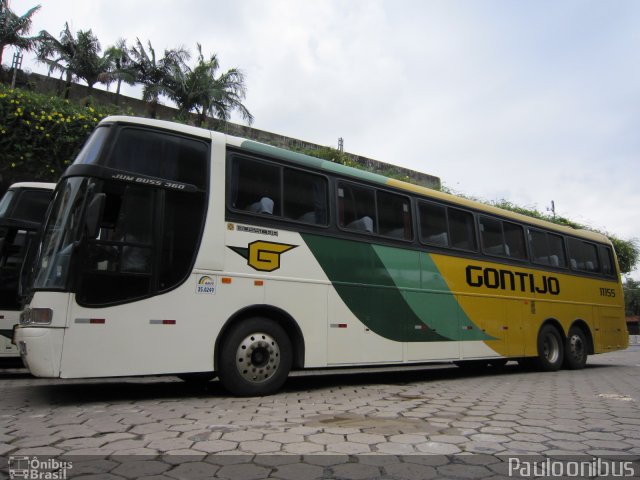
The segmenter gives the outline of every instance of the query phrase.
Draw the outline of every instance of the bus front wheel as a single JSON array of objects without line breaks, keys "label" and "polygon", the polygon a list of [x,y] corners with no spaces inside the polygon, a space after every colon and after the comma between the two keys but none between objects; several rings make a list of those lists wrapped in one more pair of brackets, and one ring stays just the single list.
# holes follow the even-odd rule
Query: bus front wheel
[{"label": "bus front wheel", "polygon": [[266,318],[254,317],[242,321],[233,326],[223,340],[218,375],[223,386],[234,395],[247,396],[269,395],[275,392],[283,385],[287,378],[292,364],[292,351],[291,342],[285,330],[278,324]]},{"label": "bus front wheel", "polygon": [[586,335],[581,328],[575,326],[570,328],[567,339],[565,349],[564,367],[570,369],[583,369],[586,363],[588,353],[587,340]]},{"label": "bus front wheel", "polygon": [[542,327],[539,332],[537,345],[538,349],[538,357],[536,360],[536,365],[540,371],[556,371],[560,369],[563,363],[564,357],[564,345],[562,337],[557,328],[552,325],[548,324]]}]

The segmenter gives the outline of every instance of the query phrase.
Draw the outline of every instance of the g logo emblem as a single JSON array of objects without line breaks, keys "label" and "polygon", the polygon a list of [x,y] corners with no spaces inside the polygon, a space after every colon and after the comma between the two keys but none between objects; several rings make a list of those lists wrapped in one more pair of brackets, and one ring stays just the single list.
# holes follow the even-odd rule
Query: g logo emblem
[{"label": "g logo emblem", "polygon": [[248,243],[248,248],[236,247],[228,247],[247,260],[248,265],[258,271],[271,272],[280,268],[280,258],[282,254],[296,247],[296,245],[284,244],[282,243],[268,242],[260,240]]},{"label": "g logo emblem", "polygon": [[256,270],[270,272],[280,268],[280,255],[285,252],[294,248],[296,246],[285,244],[260,241],[254,241],[248,245],[249,249],[249,253],[248,264]]}]

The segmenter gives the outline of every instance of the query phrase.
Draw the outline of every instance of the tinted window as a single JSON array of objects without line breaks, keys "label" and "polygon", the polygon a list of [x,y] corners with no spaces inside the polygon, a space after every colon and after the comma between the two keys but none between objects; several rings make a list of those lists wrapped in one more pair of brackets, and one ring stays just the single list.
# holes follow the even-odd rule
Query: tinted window
[{"label": "tinted window", "polygon": [[522,260],[527,258],[527,254],[524,234],[524,230],[520,225],[488,217],[480,217],[480,227],[482,238],[484,252],[493,255],[497,255]]},{"label": "tinted window", "polygon": [[519,259],[526,259],[527,255],[525,243],[524,231],[522,227],[519,225],[508,222],[503,222],[504,235],[505,241],[505,250],[508,257]]},{"label": "tinted window", "polygon": [[0,309],[15,310],[19,310],[20,306],[20,302],[18,291],[19,278],[29,241],[29,233],[24,230],[19,230],[15,228],[0,228]]},{"label": "tinted window", "polygon": [[562,236],[531,229],[529,232],[530,245],[532,257],[532,261],[537,264],[555,267],[566,267],[566,259],[564,251],[564,241]]},{"label": "tinted window", "polygon": [[190,138],[152,130],[125,127],[121,129],[117,136],[115,145],[104,165],[111,168],[194,185],[205,190],[207,183],[208,143]]},{"label": "tinted window", "polygon": [[173,288],[183,282],[190,272],[197,253],[205,214],[204,193],[193,193],[134,186],[115,182],[111,183],[106,182],[102,191],[105,195],[105,203],[98,236],[94,239],[89,239],[84,245],[82,256],[81,275],[76,286],[78,301],[84,305],[98,306],[134,300]]},{"label": "tinted window", "polygon": [[16,194],[16,190],[8,190],[2,198],[0,202],[0,217],[4,217],[8,211],[9,207],[10,206],[13,199]]},{"label": "tinted window", "polygon": [[327,182],[324,177],[306,172],[288,168],[284,168],[283,180],[284,182],[284,217],[301,222],[322,225],[328,224],[328,191]]},{"label": "tinted window", "polygon": [[549,249],[549,257],[551,266],[556,266],[564,268],[567,266],[564,239],[562,236],[548,233],[547,238]]},{"label": "tinted window", "polygon": [[97,164],[99,160],[99,156],[108,134],[111,130],[111,126],[101,126],[96,128],[86,141],[81,150],[74,160],[74,164]]},{"label": "tinted window", "polygon": [[413,236],[412,232],[410,203],[408,198],[403,196],[383,191],[377,191],[377,204],[379,228],[379,233],[384,236],[400,239],[410,240]]},{"label": "tinted window", "polygon": [[281,167],[273,164],[242,158],[234,161],[232,169],[231,207],[257,214],[281,216]]},{"label": "tinted window", "polygon": [[573,238],[569,238],[569,248],[571,268],[575,270],[592,273],[600,271],[596,245]]},{"label": "tinted window", "polygon": [[474,225],[474,219],[471,213],[453,208],[448,208],[448,215],[451,243],[451,247],[459,249],[474,251],[477,249],[476,237]]},{"label": "tinted window", "polygon": [[339,225],[346,229],[370,233],[377,233],[375,197],[375,190],[372,188],[341,182],[338,183],[338,217]]},{"label": "tinted window", "polygon": [[328,221],[328,188],[326,179],[319,175],[252,159],[233,157],[231,167],[230,206],[234,209],[260,215],[268,215],[316,225],[326,225]]},{"label": "tinted window", "polygon": [[502,222],[498,220],[487,217],[480,217],[480,227],[483,249],[486,253],[503,256],[506,254],[503,240],[502,229]]},{"label": "tinted window", "polygon": [[602,266],[601,270],[603,274],[608,275],[615,275],[615,270],[612,252],[610,248],[603,246],[598,247],[599,250],[601,266]]},{"label": "tinted window", "polygon": [[425,202],[419,202],[419,216],[421,239],[426,244],[453,248],[472,251],[476,250],[476,244],[474,222],[472,214],[468,212],[454,208]]},{"label": "tinted window", "polygon": [[429,245],[444,246],[449,246],[448,226],[447,222],[446,207],[430,203],[420,202],[418,206],[419,215],[420,233],[422,241]]},{"label": "tinted window", "polygon": [[53,190],[48,190],[44,191],[40,190],[24,190],[20,194],[11,214],[11,218],[39,223],[42,222],[50,202],[53,195]]}]

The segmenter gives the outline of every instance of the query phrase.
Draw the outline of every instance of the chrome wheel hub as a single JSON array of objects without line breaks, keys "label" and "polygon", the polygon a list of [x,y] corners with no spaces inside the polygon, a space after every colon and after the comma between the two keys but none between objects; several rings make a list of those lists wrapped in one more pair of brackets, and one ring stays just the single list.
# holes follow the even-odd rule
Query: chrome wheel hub
[{"label": "chrome wheel hub", "polygon": [[236,354],[236,366],[243,379],[252,383],[260,383],[268,380],[275,374],[278,369],[280,361],[280,350],[277,342],[273,337],[265,333],[254,333],[245,337],[238,347]]}]

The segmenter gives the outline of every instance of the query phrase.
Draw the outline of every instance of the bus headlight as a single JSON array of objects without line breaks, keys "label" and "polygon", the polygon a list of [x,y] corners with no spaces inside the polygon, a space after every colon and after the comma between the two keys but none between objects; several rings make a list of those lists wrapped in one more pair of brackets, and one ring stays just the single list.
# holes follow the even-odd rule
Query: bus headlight
[{"label": "bus headlight", "polygon": [[28,308],[21,312],[20,319],[20,325],[49,325],[52,321],[53,313],[52,309],[48,308]]}]

